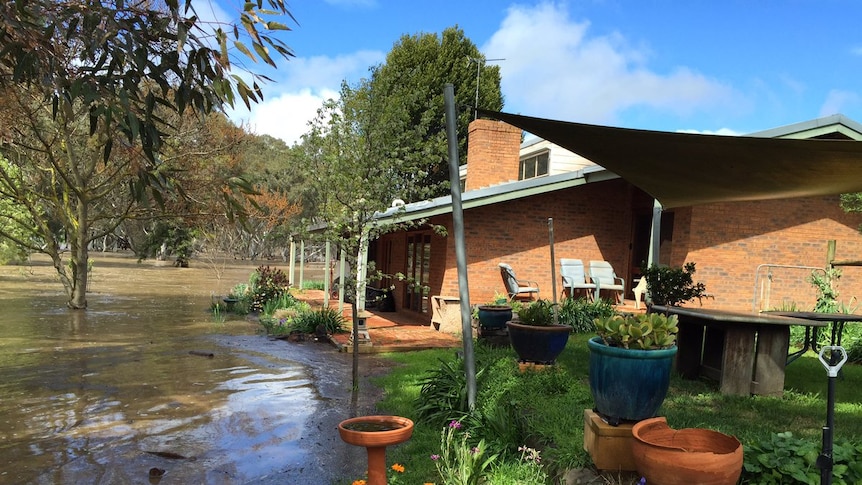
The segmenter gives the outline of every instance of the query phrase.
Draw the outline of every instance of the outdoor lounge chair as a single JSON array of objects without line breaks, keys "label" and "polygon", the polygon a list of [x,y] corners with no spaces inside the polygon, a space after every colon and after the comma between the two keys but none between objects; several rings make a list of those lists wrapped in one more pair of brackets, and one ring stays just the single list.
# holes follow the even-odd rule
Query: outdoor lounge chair
[{"label": "outdoor lounge chair", "polygon": [[499,263],[501,275],[510,300],[523,299],[525,294],[527,299],[533,299],[534,293],[537,299],[539,290],[538,283],[530,281],[520,280],[517,279],[514,271],[510,265],[505,263]]},{"label": "outdoor lounge chair", "polygon": [[562,279],[563,289],[564,293],[568,289],[569,293],[569,297],[574,298],[577,291],[582,289],[588,299],[593,299],[593,293],[596,288],[596,285],[587,281],[584,265],[582,260],[578,259],[570,259],[560,258],[561,269],[560,274]]},{"label": "outdoor lounge chair", "polygon": [[609,290],[617,292],[616,300],[619,304],[623,304],[624,293],[625,287],[624,280],[616,275],[614,270],[610,263],[606,261],[591,260],[589,268],[590,279],[596,285],[595,296],[596,302],[600,297],[601,290]]}]

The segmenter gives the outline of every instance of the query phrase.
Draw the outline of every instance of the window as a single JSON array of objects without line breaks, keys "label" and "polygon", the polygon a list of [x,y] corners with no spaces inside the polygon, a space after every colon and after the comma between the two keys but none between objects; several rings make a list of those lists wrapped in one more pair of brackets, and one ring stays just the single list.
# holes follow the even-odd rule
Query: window
[{"label": "window", "polygon": [[520,160],[519,175],[519,180],[523,180],[548,175],[549,167],[549,154],[546,150],[546,152],[539,153]]}]

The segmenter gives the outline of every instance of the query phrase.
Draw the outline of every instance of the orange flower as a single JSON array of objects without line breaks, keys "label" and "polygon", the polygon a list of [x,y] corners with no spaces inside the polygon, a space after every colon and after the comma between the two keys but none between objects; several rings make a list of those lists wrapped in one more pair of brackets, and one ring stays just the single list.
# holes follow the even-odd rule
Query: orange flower
[{"label": "orange flower", "polygon": [[405,470],[404,466],[401,465],[397,463],[396,463],[392,465],[391,469],[399,473],[403,473]]},{"label": "orange flower", "polygon": [[366,480],[356,480],[352,482],[352,485],[366,485]]}]

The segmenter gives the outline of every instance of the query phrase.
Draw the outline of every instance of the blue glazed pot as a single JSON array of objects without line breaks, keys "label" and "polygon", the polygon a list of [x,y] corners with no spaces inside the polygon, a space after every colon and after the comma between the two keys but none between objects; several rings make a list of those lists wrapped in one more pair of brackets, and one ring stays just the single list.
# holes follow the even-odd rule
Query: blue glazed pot
[{"label": "blue glazed pot", "polygon": [[507,305],[480,305],[478,308],[478,319],[481,327],[487,329],[495,330],[505,328],[507,322],[513,319],[513,311],[511,307]]},{"label": "blue glazed pot", "polygon": [[610,421],[620,421],[625,420],[638,421],[655,416],[667,394],[672,366],[677,350],[676,346],[667,349],[651,350],[637,350],[606,346],[599,336],[588,340],[588,346],[590,350],[589,373],[590,388],[596,405],[596,411]]},{"label": "blue glazed pot", "polygon": [[552,364],[564,349],[573,328],[569,325],[556,325],[540,326],[526,325],[513,322],[507,322],[510,343],[521,361],[545,364]]}]

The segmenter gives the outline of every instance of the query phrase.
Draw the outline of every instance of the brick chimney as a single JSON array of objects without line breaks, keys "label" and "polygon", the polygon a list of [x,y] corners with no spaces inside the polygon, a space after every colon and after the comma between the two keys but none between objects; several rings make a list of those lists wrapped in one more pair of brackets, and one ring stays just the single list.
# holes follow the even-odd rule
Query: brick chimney
[{"label": "brick chimney", "polygon": [[519,170],[519,156],[522,131],[518,128],[500,121],[482,119],[478,119],[471,122],[468,127],[467,168],[465,191],[491,186],[506,182],[518,180]]}]

